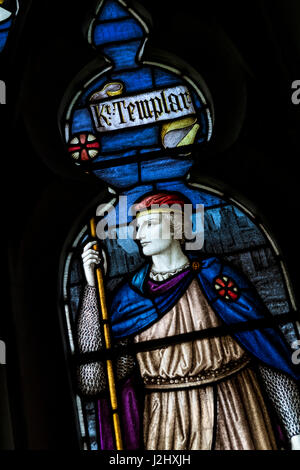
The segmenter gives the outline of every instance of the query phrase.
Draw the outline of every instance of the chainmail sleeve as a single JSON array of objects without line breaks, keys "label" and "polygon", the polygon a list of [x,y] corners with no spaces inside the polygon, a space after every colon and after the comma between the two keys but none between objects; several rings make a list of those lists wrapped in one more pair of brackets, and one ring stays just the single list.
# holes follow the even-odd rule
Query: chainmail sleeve
[{"label": "chainmail sleeve", "polygon": [[[81,354],[101,351],[105,346],[105,344],[102,332],[98,307],[96,287],[87,285],[84,290],[77,326],[77,333],[78,349]],[[79,389],[82,394],[91,396],[96,395],[106,390],[107,386],[106,371],[105,361],[101,362],[97,361],[80,364],[77,369],[78,385]],[[121,355],[116,353],[114,362],[116,379],[119,381],[127,377],[133,372],[136,365],[135,357],[128,353],[124,352]],[[129,342],[126,338],[117,342],[113,348],[123,347],[123,351]]]},{"label": "chainmail sleeve", "polygon": [[[82,302],[77,325],[77,333],[78,349],[81,354],[100,351],[104,345],[100,323],[99,316],[96,292],[96,288],[87,285],[84,290]],[[87,395],[95,395],[105,390],[106,388],[106,376],[104,363],[100,362],[88,362],[90,363],[80,364],[77,369],[78,385],[82,394]]]},{"label": "chainmail sleeve", "polygon": [[294,380],[284,373],[264,365],[259,365],[258,367],[259,373],[269,398],[278,416],[286,434],[289,439],[296,435],[300,435],[300,395],[298,387]]}]

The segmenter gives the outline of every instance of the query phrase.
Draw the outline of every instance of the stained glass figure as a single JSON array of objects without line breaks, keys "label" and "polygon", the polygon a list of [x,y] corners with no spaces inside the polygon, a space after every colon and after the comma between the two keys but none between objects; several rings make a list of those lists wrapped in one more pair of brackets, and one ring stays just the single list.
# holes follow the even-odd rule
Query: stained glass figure
[{"label": "stained glass figure", "polygon": [[292,345],[299,336],[294,313],[296,308],[285,266],[275,243],[268,231],[247,208],[223,193],[203,186],[192,170],[196,148],[201,159],[201,147],[209,142],[213,131],[213,104],[207,87],[197,72],[180,60],[160,52],[147,55],[144,47],[149,35],[149,17],[137,4],[134,8],[123,0],[101,0],[85,28],[89,43],[102,55],[77,75],[64,97],[59,114],[60,127],[68,155],[75,164],[109,186],[108,193],[88,209],[64,258],[64,272],[61,289],[70,359],[76,372],[76,403],[83,448],[99,450],[124,449],[179,450],[214,449],[278,449],[283,435],[296,449],[299,445],[300,428],[299,365],[292,362]]}]

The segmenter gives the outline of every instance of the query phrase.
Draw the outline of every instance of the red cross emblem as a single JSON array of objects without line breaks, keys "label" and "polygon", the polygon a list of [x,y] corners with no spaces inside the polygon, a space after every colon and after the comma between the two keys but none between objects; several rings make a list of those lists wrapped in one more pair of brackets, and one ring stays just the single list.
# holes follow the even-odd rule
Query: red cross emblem
[{"label": "red cross emblem", "polygon": [[97,142],[97,138],[92,134],[87,134],[83,133],[72,137],[71,141],[69,142],[69,146],[68,150],[72,157],[77,160],[87,161],[94,158],[99,154],[100,146],[99,142]]},{"label": "red cross emblem", "polygon": [[214,287],[219,296],[228,301],[236,301],[239,295],[239,290],[235,282],[229,277],[225,275],[224,275],[215,279],[214,283]]}]

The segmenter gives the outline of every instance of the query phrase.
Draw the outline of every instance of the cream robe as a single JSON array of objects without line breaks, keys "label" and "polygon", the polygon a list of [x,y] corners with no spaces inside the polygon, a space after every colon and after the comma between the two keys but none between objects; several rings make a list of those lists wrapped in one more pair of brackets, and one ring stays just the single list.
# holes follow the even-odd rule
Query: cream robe
[{"label": "cream robe", "polygon": [[[276,444],[266,406],[254,371],[252,370],[249,356],[230,335],[190,341],[136,354],[146,392],[143,422],[145,448],[151,450],[208,450],[212,449],[225,450],[276,449]],[[173,308],[154,324],[134,337],[134,342],[140,342],[219,326],[223,324],[213,311],[201,290],[197,280],[193,280],[188,289]]]}]

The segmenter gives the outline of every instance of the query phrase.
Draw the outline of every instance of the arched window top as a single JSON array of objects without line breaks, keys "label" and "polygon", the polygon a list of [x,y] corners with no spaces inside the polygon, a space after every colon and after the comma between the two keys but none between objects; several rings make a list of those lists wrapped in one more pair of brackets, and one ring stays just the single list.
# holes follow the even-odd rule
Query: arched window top
[{"label": "arched window top", "polygon": [[[62,103],[60,113],[60,126],[68,152],[75,164],[92,173],[112,186],[123,188],[150,181],[155,178],[168,179],[171,171],[174,178],[184,176],[193,164],[193,160],[190,155],[191,148],[208,142],[212,136],[213,116],[212,102],[208,89],[200,75],[181,60],[165,53],[151,52],[144,54],[144,44],[149,34],[149,27],[139,12],[126,4],[123,0],[105,0],[99,2],[94,16],[87,29],[88,41],[104,55],[105,62],[96,60],[78,75],[67,91]],[[154,166],[160,169],[159,175],[154,173]]]}]

